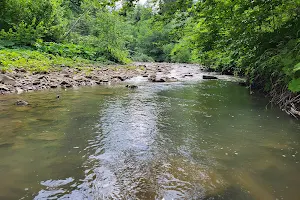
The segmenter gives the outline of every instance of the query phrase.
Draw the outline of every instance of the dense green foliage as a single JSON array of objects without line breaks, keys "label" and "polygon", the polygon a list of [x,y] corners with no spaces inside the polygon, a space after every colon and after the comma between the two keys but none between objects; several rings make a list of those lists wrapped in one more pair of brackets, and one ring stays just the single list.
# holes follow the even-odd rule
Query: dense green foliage
[{"label": "dense green foliage", "polygon": [[1,65],[7,68],[7,58],[3,52],[14,52],[18,49],[30,49],[43,55],[50,55],[74,60],[78,59],[102,62],[108,62],[127,63],[131,60],[138,61],[157,61],[199,63],[216,70],[248,77],[250,85],[268,92],[278,87],[287,87],[293,92],[300,92],[300,0],[255,0],[251,1],[237,0],[205,0],[200,1],[186,0],[149,0],[147,4],[141,5],[133,0],[123,1],[121,6],[120,1],[110,0],[2,0],[0,7],[0,33]]},{"label": "dense green foliage", "polygon": [[104,1],[88,0],[29,0],[25,1],[21,0],[4,0],[0,9],[0,48],[17,48],[21,46],[31,47],[33,49],[69,58],[78,57],[95,61],[109,61],[123,63],[129,62],[127,49],[125,47],[131,34],[125,32],[129,29],[127,22],[126,24],[116,11],[110,11],[114,7],[106,7],[113,4]]}]

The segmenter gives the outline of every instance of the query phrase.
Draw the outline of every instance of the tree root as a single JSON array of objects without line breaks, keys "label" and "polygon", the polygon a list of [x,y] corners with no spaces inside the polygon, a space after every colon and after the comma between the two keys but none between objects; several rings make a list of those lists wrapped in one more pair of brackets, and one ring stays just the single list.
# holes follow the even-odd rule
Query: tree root
[{"label": "tree root", "polygon": [[300,117],[300,94],[297,94],[290,92],[286,86],[282,87],[279,86],[279,84],[274,84],[270,93],[268,94],[271,96],[271,100],[270,103],[274,104],[279,106],[281,110],[285,112],[289,115],[292,116],[297,119]]}]

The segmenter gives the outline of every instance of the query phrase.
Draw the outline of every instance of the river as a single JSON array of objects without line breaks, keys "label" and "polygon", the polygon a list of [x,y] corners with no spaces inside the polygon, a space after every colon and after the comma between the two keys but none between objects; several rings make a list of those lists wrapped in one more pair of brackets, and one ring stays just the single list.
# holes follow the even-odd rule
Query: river
[{"label": "river", "polygon": [[[270,200],[281,199],[296,200],[300,199],[300,154],[300,123],[276,108],[266,107],[268,100],[258,95],[249,95],[249,91],[232,81],[205,81],[170,83],[141,83],[136,90],[126,89],[124,85],[89,87],[64,91],[45,91],[15,95],[0,96],[0,200],[19,199],[70,199],[74,200],[89,199],[153,199],[162,200],[181,199],[232,200],[250,200],[255,199]],[[30,101],[30,106],[18,107],[13,103],[20,98]],[[60,98],[56,99],[58,93]]]}]

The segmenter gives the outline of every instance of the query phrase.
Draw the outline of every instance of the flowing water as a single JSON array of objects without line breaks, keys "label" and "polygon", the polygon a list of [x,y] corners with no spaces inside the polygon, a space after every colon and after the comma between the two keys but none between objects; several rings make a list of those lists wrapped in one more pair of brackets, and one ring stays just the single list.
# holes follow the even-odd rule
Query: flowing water
[{"label": "flowing water", "polygon": [[[281,199],[296,200],[300,199],[300,146],[300,123],[276,109],[266,108],[267,100],[255,95],[250,96],[247,89],[239,86],[235,83],[223,81],[205,81],[197,83],[143,84],[136,90],[129,90],[122,86],[81,88],[76,90],[60,91],[46,91],[17,95],[0,96],[0,200],[19,199],[70,199],[74,200],[89,199],[163,199],[167,200],[176,199],[227,199],[248,200],[255,199],[270,200]],[[30,102],[30,106],[16,107],[13,102],[21,98]],[[61,98],[55,99],[58,92]]]}]

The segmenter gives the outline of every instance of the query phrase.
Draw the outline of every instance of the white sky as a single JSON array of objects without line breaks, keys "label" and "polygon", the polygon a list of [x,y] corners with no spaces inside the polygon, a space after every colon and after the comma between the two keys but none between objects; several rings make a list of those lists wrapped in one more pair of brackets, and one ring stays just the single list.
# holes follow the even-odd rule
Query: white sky
[{"label": "white sky", "polygon": [[145,4],[147,0],[139,0],[139,3],[144,4]]}]

